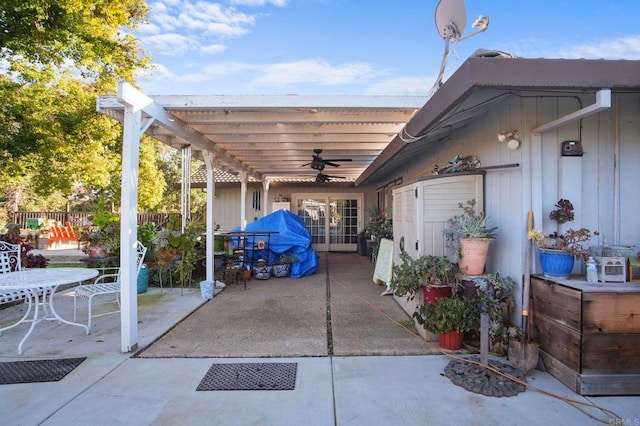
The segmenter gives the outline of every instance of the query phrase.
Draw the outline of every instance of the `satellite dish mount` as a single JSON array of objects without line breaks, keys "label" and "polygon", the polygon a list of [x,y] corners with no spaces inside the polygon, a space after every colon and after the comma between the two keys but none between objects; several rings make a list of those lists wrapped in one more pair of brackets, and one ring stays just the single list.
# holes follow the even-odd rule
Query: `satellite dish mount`
[{"label": "satellite dish mount", "polygon": [[440,0],[436,7],[435,16],[436,29],[445,42],[445,49],[441,65],[440,72],[432,89],[431,93],[435,92],[442,84],[443,77],[449,52],[449,44],[459,42],[467,39],[485,31],[488,27],[489,23],[489,18],[481,15],[472,23],[472,28],[478,28],[475,32],[463,37],[463,33],[467,20],[466,8],[464,4],[463,0]]}]

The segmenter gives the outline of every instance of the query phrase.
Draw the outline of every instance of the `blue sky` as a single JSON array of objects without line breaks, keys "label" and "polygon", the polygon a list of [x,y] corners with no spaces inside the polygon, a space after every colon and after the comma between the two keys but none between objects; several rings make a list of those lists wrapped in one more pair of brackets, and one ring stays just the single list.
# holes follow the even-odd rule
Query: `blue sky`
[{"label": "blue sky", "polygon": [[[139,76],[137,82],[146,94],[267,95],[289,94],[308,95],[428,95],[438,73],[445,44],[435,28],[434,15],[438,0],[238,0],[216,1],[181,0],[147,0],[150,7],[149,23],[138,28],[135,33],[156,69]],[[477,49],[496,49],[522,57],[571,58],[640,59],[640,3],[636,0],[511,1],[501,0],[466,0],[467,24],[463,34],[474,32],[470,25],[478,15],[489,16],[490,24],[488,30],[476,36],[452,45],[444,79]]]}]

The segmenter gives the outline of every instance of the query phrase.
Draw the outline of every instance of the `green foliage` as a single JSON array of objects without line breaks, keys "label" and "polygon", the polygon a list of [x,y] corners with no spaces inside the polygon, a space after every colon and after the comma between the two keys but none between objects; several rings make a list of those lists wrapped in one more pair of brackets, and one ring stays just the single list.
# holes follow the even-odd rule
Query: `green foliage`
[{"label": "green foliage", "polygon": [[205,246],[205,242],[202,237],[203,225],[192,221],[187,222],[184,232],[180,231],[182,225],[180,218],[175,217],[171,217],[165,228],[160,229],[152,240],[155,247],[155,255],[160,263],[172,262],[178,260],[176,269],[178,274],[179,280],[182,286],[188,285],[191,281],[191,277],[196,263],[204,257],[203,250]]},{"label": "green foliage", "polygon": [[104,227],[108,225],[114,225],[119,223],[119,217],[117,214],[107,211],[98,211],[91,219],[91,221],[94,226],[100,227]]},{"label": "green foliage", "polygon": [[478,304],[478,298],[474,297],[455,297],[439,298],[436,303],[427,303],[423,306],[419,307],[414,314],[414,318],[429,331],[433,333],[444,333],[452,331],[468,332],[478,325],[480,314],[480,310]]},{"label": "green foliage", "polygon": [[60,69],[70,63],[81,73],[82,77],[105,84],[112,84],[119,79],[133,81],[133,74],[136,69],[145,65],[147,60],[139,51],[136,39],[126,33],[139,24],[146,16],[148,9],[145,0],[0,0],[0,44],[3,48],[0,52],[0,58],[8,61],[11,71],[20,75],[23,80],[28,81],[38,80],[44,70]]},{"label": "green foliage", "polygon": [[[7,210],[61,210],[72,204],[87,203],[102,196],[118,200],[120,189],[121,126],[116,122],[95,111],[97,94],[114,93],[117,80],[134,81],[134,72],[145,67],[148,60],[140,51],[134,38],[127,34],[146,18],[147,6],[144,0],[20,0],[0,0],[0,60],[5,61],[5,72],[0,77],[0,153],[0,198]],[[139,204],[142,209],[153,208],[159,205],[165,185],[153,157],[155,146],[149,152],[143,143],[141,147]]]},{"label": "green foliage", "polygon": [[174,242],[177,248],[180,259],[177,268],[178,275],[180,282],[183,287],[190,284],[192,275],[196,262],[202,259],[203,256],[199,249],[201,244],[201,234],[203,229],[201,224],[193,222],[188,222],[184,231]]},{"label": "green foliage", "polygon": [[582,243],[589,241],[594,236],[600,235],[598,231],[591,232],[590,229],[584,227],[577,229],[570,228],[562,234],[561,229],[562,224],[572,221],[574,218],[574,208],[571,202],[565,199],[560,199],[554,206],[558,208],[550,212],[550,219],[556,221],[557,229],[553,234],[546,235],[538,229],[533,229],[528,232],[528,238],[532,240],[540,249],[549,250],[558,250],[570,254],[576,259],[586,261],[590,254],[589,250],[582,247]]},{"label": "green foliage", "polygon": [[393,239],[393,228],[390,208],[382,209],[379,207],[374,207],[369,210],[369,222],[366,228],[366,232],[371,236],[375,236],[376,240],[380,241],[382,238]]},{"label": "green foliage", "polygon": [[279,258],[277,262],[277,264],[290,264],[294,263],[298,261],[298,256],[294,253],[283,253]]},{"label": "green foliage", "polygon": [[442,256],[425,255],[415,259],[406,252],[401,252],[400,256],[402,263],[398,265],[396,264],[392,265],[393,277],[390,285],[396,295],[401,296],[409,295],[411,299],[426,285],[437,286],[451,286],[455,292],[461,286],[460,273],[458,264],[451,261],[446,257]]},{"label": "green foliage", "polygon": [[481,302],[489,316],[489,331],[491,344],[495,348],[499,343],[505,349],[510,335],[517,330],[511,324],[511,319],[515,305],[513,292],[516,286],[516,282],[510,277],[505,277],[497,273],[480,276],[473,279],[474,284],[478,291]]},{"label": "green foliage", "polygon": [[472,199],[466,202],[466,204],[458,203],[458,207],[464,211],[461,215],[456,215],[449,219],[443,233],[449,246],[458,249],[457,241],[461,238],[495,238],[498,227],[492,225],[490,219],[485,216],[484,212],[477,214],[475,210],[476,200]]}]

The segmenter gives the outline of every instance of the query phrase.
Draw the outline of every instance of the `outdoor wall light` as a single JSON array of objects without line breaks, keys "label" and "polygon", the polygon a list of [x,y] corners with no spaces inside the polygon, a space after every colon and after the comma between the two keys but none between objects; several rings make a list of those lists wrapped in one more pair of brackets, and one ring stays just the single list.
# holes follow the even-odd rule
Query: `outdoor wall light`
[{"label": "outdoor wall light", "polygon": [[509,149],[517,149],[520,145],[520,135],[518,130],[514,130],[502,133],[499,133],[497,137],[499,142],[506,142]]}]

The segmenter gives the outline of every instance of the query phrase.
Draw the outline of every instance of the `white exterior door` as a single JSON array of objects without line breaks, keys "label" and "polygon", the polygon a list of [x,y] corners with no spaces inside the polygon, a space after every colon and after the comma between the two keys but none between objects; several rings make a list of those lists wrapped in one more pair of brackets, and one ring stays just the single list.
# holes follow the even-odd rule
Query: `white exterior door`
[{"label": "white exterior door", "polygon": [[317,251],[357,251],[357,231],[363,228],[363,194],[351,193],[342,194],[338,193],[328,194],[315,194],[292,194],[292,211],[302,217],[306,227],[312,237],[313,249]]}]

